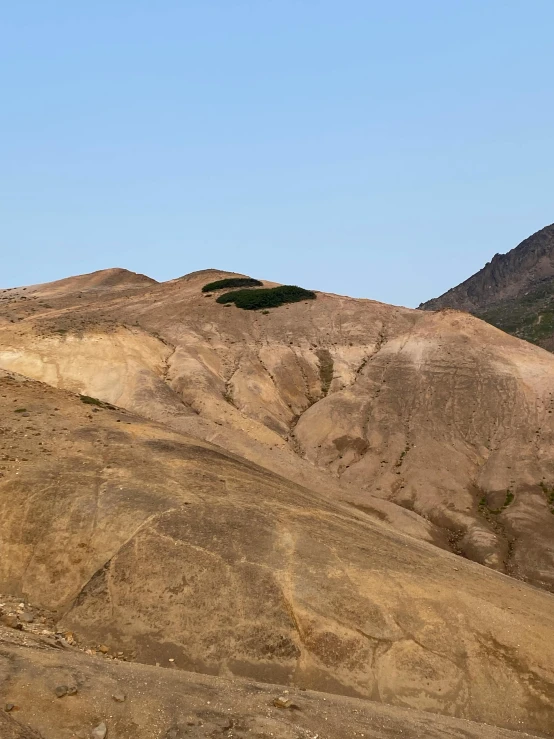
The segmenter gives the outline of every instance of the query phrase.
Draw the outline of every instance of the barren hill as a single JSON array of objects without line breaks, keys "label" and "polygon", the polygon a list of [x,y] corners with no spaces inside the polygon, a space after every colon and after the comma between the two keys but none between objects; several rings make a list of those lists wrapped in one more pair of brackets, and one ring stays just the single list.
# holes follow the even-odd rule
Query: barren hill
[{"label": "barren hill", "polygon": [[216,444],[290,480],[337,500],[346,501],[398,530],[550,590],[554,589],[554,452],[554,356],[505,334],[469,315],[453,311],[430,313],[321,293],[314,300],[286,305],[267,311],[247,311],[215,302],[218,294],[202,293],[204,283],[231,276],[214,270],[159,284],[145,282],[127,289],[76,291],[80,278],[73,278],[55,295],[49,285],[5,292],[0,327],[0,367],[124,407],[176,430]]},{"label": "barren hill", "polygon": [[444,308],[452,308],[470,312],[509,333],[537,344],[550,350],[554,350],[554,224],[544,228],[531,236],[506,254],[498,254],[477,273],[439,297],[423,303],[420,308],[427,310],[436,310]]},{"label": "barren hill", "polygon": [[[553,591],[554,587],[554,356],[459,311],[423,312],[322,293],[317,298],[258,311],[216,301],[222,291],[202,292],[205,284],[242,276],[210,269],[161,284],[119,269],[0,293],[0,454],[0,591],[46,610],[61,631],[72,631],[82,648],[105,647],[129,660],[226,677],[295,686],[554,735],[554,651]],[[42,714],[27,725],[39,731],[46,720]],[[139,736],[126,727],[123,739]]]},{"label": "barren hill", "polygon": [[[40,652],[1,645],[0,690],[5,701],[19,707],[18,717],[50,739],[80,718],[100,721],[116,685],[141,703],[113,736],[182,736],[161,733],[178,719],[168,697],[179,687],[208,697],[213,683],[177,677],[162,667],[239,679],[235,689],[252,711],[243,679],[308,688],[517,729],[554,733],[554,596],[399,533],[350,506],[340,504],[212,446],[129,413],[8,373],[0,377],[2,473],[0,480],[0,582],[2,590],[51,613],[59,632],[71,631],[81,648],[103,646],[110,656],[159,666],[157,675],[131,666],[103,668],[91,657]],[[412,718],[364,706],[355,708],[369,720],[394,720],[412,736],[501,734],[427,720],[427,730],[416,713]],[[300,722],[316,731],[314,698],[295,693]],[[81,695],[57,699],[53,692],[57,685],[77,685]],[[235,705],[223,684],[216,717]],[[343,710],[340,700],[328,700],[331,726]],[[149,709],[160,733],[140,733]],[[277,689],[255,690],[261,701]],[[46,646],[69,647],[47,636]],[[359,720],[348,719],[359,730]]]}]

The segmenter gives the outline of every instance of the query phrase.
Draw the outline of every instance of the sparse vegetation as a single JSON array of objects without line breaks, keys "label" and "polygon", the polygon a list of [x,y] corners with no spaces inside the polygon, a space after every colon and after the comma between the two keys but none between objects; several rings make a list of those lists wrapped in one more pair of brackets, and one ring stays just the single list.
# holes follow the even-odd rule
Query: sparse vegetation
[{"label": "sparse vegetation", "polygon": [[328,349],[322,348],[317,350],[316,354],[317,354],[319,361],[319,372],[321,384],[322,395],[325,397],[328,393],[333,379],[334,371],[334,365],[332,357]]},{"label": "sparse vegetation", "polygon": [[410,450],[410,444],[407,442],[405,447],[395,465],[397,468],[401,467],[406,456]]},{"label": "sparse vegetation", "polygon": [[233,303],[238,307],[245,310],[257,310],[278,307],[284,304],[298,302],[317,298],[314,292],[295,286],[289,285],[279,286],[280,287],[248,290],[242,290],[226,293],[217,298],[217,302],[223,304],[229,304]]},{"label": "sparse vegetation", "polygon": [[101,401],[96,398],[91,397],[86,395],[80,395],[80,400],[85,404],[98,406],[102,406],[103,405],[102,401]]},{"label": "sparse vegetation", "polygon": [[207,293],[217,290],[230,288],[251,287],[258,287],[263,286],[262,282],[253,278],[245,277],[240,277],[236,278],[227,278],[203,285],[202,292]]},{"label": "sparse vegetation", "polygon": [[498,305],[475,313],[479,317],[506,332],[533,343],[540,345],[552,337],[554,330],[554,280],[548,280],[529,291],[526,295],[516,298],[503,300]]},{"label": "sparse vegetation", "polygon": [[542,480],[540,486],[546,498],[547,504],[549,508],[551,513],[554,514],[554,486],[549,488]]},{"label": "sparse vegetation", "polygon": [[513,501],[515,496],[511,489],[507,488],[505,499],[501,506],[497,508],[493,509],[489,507],[486,496],[481,497],[479,501],[478,507],[481,513],[487,513],[497,515],[503,512]]}]

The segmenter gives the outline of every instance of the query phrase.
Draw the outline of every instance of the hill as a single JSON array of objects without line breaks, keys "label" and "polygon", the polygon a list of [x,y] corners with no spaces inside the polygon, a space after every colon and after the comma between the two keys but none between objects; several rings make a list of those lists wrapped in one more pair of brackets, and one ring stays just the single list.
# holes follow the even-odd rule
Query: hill
[{"label": "hill", "polygon": [[[521,730],[551,733],[554,702],[554,595],[554,451],[554,356],[458,311],[422,312],[317,292],[315,298],[259,311],[218,303],[216,294],[202,291],[207,283],[246,276],[210,270],[161,283],[111,272],[8,291],[0,316],[0,593],[38,608],[59,633],[71,633],[80,650],[79,675],[92,670],[82,652],[104,650],[127,661],[226,678],[308,689]],[[25,714],[31,729],[45,732],[47,712]],[[29,658],[41,681],[49,675],[38,656]],[[138,735],[141,723],[121,729],[123,739]],[[44,735],[55,737],[57,718]]]},{"label": "hill", "polygon": [[450,308],[471,312],[508,333],[536,344],[550,350],[554,350],[554,224],[537,232],[506,254],[496,254],[484,268],[464,282],[439,297],[421,304],[420,309],[435,310]]},{"label": "hill", "polygon": [[[119,409],[85,402],[80,397],[4,372],[0,378],[3,466],[0,482],[0,585],[4,593],[24,600],[25,608],[84,650],[158,667],[159,675],[115,666],[103,669],[94,661],[69,654],[41,654],[4,644],[0,652],[7,662],[0,685],[5,701],[21,707],[21,715],[38,731],[51,720],[49,732],[87,712],[102,720],[93,699],[101,687],[103,709],[117,687],[140,698],[149,682],[164,685],[162,701],[157,687],[133,722],[160,702],[168,713],[177,678],[162,667],[318,690],[517,729],[551,732],[554,701],[554,613],[551,595],[397,532],[351,507],[337,503],[223,451]],[[84,700],[72,711],[72,696],[59,703],[52,693],[57,685],[77,685]],[[40,624],[35,632],[49,647],[68,649],[67,641],[44,636]],[[16,615],[31,646],[33,627]],[[131,723],[115,736],[137,736]]]},{"label": "hill", "polygon": [[554,486],[554,357],[467,314],[453,311],[430,313],[321,293],[313,300],[280,306],[267,313],[218,304],[216,295],[201,292],[204,284],[230,275],[212,270],[160,284],[145,284],[128,291],[93,290],[76,294],[73,286],[53,297],[49,286],[13,291],[0,319],[0,367],[76,392],[116,404],[182,433],[210,442],[310,489],[348,503],[403,532],[549,590],[554,589],[554,521],[552,497]]}]

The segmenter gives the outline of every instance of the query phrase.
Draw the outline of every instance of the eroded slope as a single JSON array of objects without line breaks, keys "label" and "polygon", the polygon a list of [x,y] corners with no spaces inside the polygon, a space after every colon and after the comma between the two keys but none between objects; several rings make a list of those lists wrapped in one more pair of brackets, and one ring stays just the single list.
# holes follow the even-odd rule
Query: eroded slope
[{"label": "eroded slope", "polygon": [[[14,706],[9,712],[0,712],[0,734],[3,739],[63,739],[67,737],[89,737],[93,728],[104,724],[110,737],[122,739],[197,739],[229,736],[238,739],[318,739],[341,739],[358,736],[370,739],[421,739],[516,739],[529,735],[466,721],[381,705],[366,701],[296,689],[283,693],[282,687],[247,681],[201,676],[174,670],[95,659],[73,650],[54,648],[25,634],[3,630],[0,625],[0,695],[3,703]],[[66,684],[78,690],[74,695],[55,698],[55,687]],[[289,709],[276,706],[275,701],[289,703]]]},{"label": "eroded slope", "polygon": [[0,591],[24,596],[33,603],[57,611],[60,628],[73,630],[84,644],[107,644],[112,653],[134,654],[140,662],[170,664],[177,668],[311,688],[510,727],[549,732],[554,704],[554,609],[551,595],[393,531],[360,513],[206,444],[117,409],[89,404],[65,392],[5,372],[0,379],[1,454],[0,503]]},{"label": "eroded slope", "polygon": [[550,590],[554,589],[554,475],[553,430],[554,358],[467,315],[453,311],[430,313],[319,293],[316,300],[281,307],[266,314],[217,305],[215,296],[202,293],[203,284],[226,274],[211,270],[162,284],[132,286],[132,292],[88,290],[75,297],[76,286],[66,287],[53,298],[49,285],[9,292],[0,323],[0,365],[55,385],[100,398],[216,444],[318,492],[346,500],[404,532]]}]

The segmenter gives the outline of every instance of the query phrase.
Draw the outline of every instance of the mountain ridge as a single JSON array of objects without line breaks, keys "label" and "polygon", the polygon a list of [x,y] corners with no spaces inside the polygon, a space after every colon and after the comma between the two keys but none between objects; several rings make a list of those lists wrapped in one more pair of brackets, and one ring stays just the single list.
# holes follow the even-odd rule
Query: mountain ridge
[{"label": "mountain ridge", "polygon": [[554,223],[543,228],[524,240],[512,250],[504,254],[497,254],[479,271],[458,285],[437,298],[432,299],[420,304],[419,309],[432,310],[449,307],[470,312],[479,312],[504,300],[520,297],[534,284],[554,277]]},{"label": "mountain ridge", "polygon": [[439,310],[448,307],[470,312],[506,332],[554,352],[554,225],[550,225],[537,232],[506,254],[498,254],[477,273],[441,296],[421,304],[419,308],[425,310]]}]

